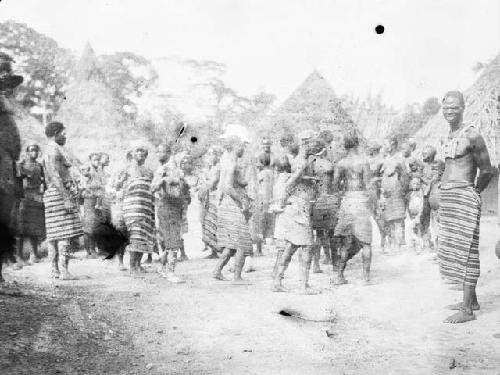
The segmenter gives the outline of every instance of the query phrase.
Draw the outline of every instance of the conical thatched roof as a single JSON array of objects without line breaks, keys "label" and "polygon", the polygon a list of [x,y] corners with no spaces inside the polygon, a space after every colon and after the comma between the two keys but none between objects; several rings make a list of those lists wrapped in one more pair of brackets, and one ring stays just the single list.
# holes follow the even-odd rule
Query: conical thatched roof
[{"label": "conical thatched roof", "polygon": [[339,138],[348,131],[357,130],[350,116],[344,109],[341,102],[337,97],[332,87],[328,82],[316,69],[306,79],[276,111],[269,117],[265,123],[266,127],[271,134],[287,132],[292,134],[296,134],[302,130],[307,129],[320,130],[329,129]]},{"label": "conical thatched roof", "polygon": [[[490,155],[492,161],[496,166],[500,161],[500,130],[498,124],[498,95],[500,95],[500,54],[489,64],[488,64],[474,84],[469,89],[464,92],[466,102],[466,106],[464,114],[464,122],[468,124],[472,124],[477,127],[485,139]],[[441,111],[428,121],[426,125],[416,133],[415,137],[421,145],[430,144],[438,147],[447,136],[449,129],[449,125],[444,119]]]},{"label": "conical thatched roof", "polygon": [[112,91],[106,84],[94,53],[91,47],[87,45],[81,59],[76,66],[73,78],[66,92],[66,99],[61,106],[56,116],[56,120],[64,123],[67,127],[68,143],[68,150],[82,161],[87,160],[88,153],[105,151],[110,154],[113,165],[121,165],[124,161],[124,157],[128,143],[139,136],[132,125],[128,122],[122,113],[120,104],[113,95]]},{"label": "conical thatched roof", "polygon": [[98,60],[93,49],[88,41],[81,56],[75,67],[74,74],[74,78],[79,81],[93,81],[101,83],[105,82],[104,76],[99,66]]}]

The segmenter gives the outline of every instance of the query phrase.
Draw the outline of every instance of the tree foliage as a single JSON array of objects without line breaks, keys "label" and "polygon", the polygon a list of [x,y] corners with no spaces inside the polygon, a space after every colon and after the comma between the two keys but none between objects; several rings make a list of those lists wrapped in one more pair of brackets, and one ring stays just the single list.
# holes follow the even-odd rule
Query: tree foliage
[{"label": "tree foliage", "polygon": [[24,77],[24,82],[16,91],[17,98],[25,108],[41,120],[43,111],[50,116],[56,112],[64,98],[65,89],[75,60],[68,51],[60,47],[55,40],[38,32],[24,24],[11,21],[0,23],[0,50],[8,54],[15,60],[14,69]]},{"label": "tree foliage", "polygon": [[112,90],[114,95],[120,102],[124,113],[134,119],[138,112],[137,103],[138,99],[148,90],[155,85],[158,79],[158,74],[148,59],[130,52],[118,52],[111,55],[103,55],[99,57],[100,68],[104,75],[108,85]]}]

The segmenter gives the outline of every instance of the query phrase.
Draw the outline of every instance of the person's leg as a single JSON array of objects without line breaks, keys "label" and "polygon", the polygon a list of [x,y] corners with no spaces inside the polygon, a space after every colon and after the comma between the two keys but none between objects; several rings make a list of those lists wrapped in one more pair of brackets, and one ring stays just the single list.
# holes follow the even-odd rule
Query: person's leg
[{"label": "person's leg", "polygon": [[70,254],[69,249],[69,240],[62,240],[57,242],[57,247],[59,255],[59,264],[61,271],[61,275],[58,279],[65,280],[74,280],[75,278],[69,271]]},{"label": "person's leg", "polygon": [[15,262],[22,266],[26,265],[23,252],[24,252],[24,236],[20,236],[16,238],[16,246],[14,255],[15,259]]},{"label": "person's leg", "polygon": [[232,255],[232,251],[228,248],[224,248],[222,253],[219,258],[214,270],[212,274],[213,278],[219,280],[225,281],[228,280],[224,278],[222,274],[222,269],[226,266],[230,259]]},{"label": "person's leg", "polygon": [[370,271],[372,254],[371,245],[369,244],[364,243],[362,246],[362,250],[363,272],[363,277],[366,284],[370,283]]},{"label": "person's leg", "polygon": [[39,247],[39,239],[35,236],[31,236],[30,238],[29,236],[30,246],[30,257],[29,259],[31,263],[38,263],[40,260],[39,251],[38,253]]},{"label": "person's leg", "polygon": [[274,282],[273,291],[278,292],[283,292],[288,291],[282,286],[282,281],[284,277],[284,274],[291,260],[293,255],[296,251],[299,248],[289,242],[287,242],[285,249],[279,263],[278,270],[274,278]]},{"label": "person's leg", "polygon": [[185,252],[184,241],[184,239],[181,239],[180,256],[178,260],[180,262],[187,261],[188,259],[188,258]]},{"label": "person's leg", "polygon": [[312,251],[312,255],[313,271],[315,273],[321,273],[323,272],[320,267],[320,263],[321,247],[322,246],[321,241],[321,230],[317,230],[314,243],[311,247]]},{"label": "person's leg", "polygon": [[303,261],[301,265],[302,282],[301,293],[309,295],[314,294],[318,294],[321,292],[318,290],[312,289],[309,284],[309,280],[310,270],[314,255],[315,250],[314,250],[313,246],[304,246],[301,250],[303,254]]},{"label": "person's leg", "polygon": [[125,271],[127,270],[125,266],[124,265],[123,261],[126,245],[123,245],[118,251],[117,255],[118,261],[118,267],[119,271]]},{"label": "person's leg", "polygon": [[235,267],[233,284],[247,285],[252,284],[247,280],[242,279],[241,274],[245,264],[245,260],[246,256],[244,252],[245,251],[238,249],[240,250],[236,250],[235,255]]},{"label": "person's leg", "polygon": [[324,256],[322,264],[327,265],[331,264],[331,240],[330,240],[332,235],[329,230],[320,230],[318,234],[320,238],[321,245],[323,248]]},{"label": "person's leg", "polygon": [[48,252],[48,257],[51,264],[51,277],[55,279],[60,277],[59,262],[59,255],[57,241],[49,241],[47,242]]},{"label": "person's leg", "polygon": [[329,238],[330,247],[330,255],[332,267],[334,272],[336,272],[339,265],[339,250],[341,242],[341,238],[334,236],[332,232]]},{"label": "person's leg", "polygon": [[405,231],[404,220],[398,220],[394,222],[394,239],[395,245],[396,250],[401,250],[401,246],[405,245],[404,232]]},{"label": "person's leg", "polygon": [[177,249],[173,249],[169,250],[167,255],[168,263],[168,267],[167,280],[173,283],[184,283],[185,281],[175,274],[176,265],[177,263],[178,253]]},{"label": "person's leg", "polygon": [[342,240],[342,245],[340,249],[340,255],[338,272],[338,276],[336,282],[335,280],[335,284],[340,285],[348,283],[344,276],[344,272],[349,258],[349,250],[352,245],[352,239],[351,241],[350,236],[348,237],[343,237]]},{"label": "person's leg", "polygon": [[452,315],[445,319],[444,323],[450,323],[454,324],[459,323],[464,323],[475,319],[475,314],[472,312],[475,310],[479,310],[479,305],[477,300],[476,289],[476,285],[467,285],[463,284],[463,300],[462,305],[458,307],[458,312]]},{"label": "person's leg", "polygon": [[134,251],[129,251],[129,265],[130,273],[131,275],[135,275],[138,274],[137,261],[137,257],[138,253]]}]

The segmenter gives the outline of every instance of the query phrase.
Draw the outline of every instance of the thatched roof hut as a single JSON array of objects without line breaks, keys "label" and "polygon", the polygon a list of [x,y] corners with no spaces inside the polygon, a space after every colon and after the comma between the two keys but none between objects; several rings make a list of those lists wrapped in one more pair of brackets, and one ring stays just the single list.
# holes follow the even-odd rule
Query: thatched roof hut
[{"label": "thatched roof hut", "polygon": [[140,136],[133,126],[122,113],[120,104],[114,96],[110,87],[106,83],[95,54],[91,46],[87,44],[83,54],[76,66],[69,86],[66,92],[66,98],[56,115],[55,119],[64,123],[67,128],[68,140],[67,149],[81,161],[86,161],[89,153],[105,151],[110,154],[113,167],[119,167],[125,163],[125,153],[130,142]]},{"label": "thatched roof hut", "polygon": [[336,95],[332,87],[328,82],[316,69],[304,81],[285,101],[282,105],[269,116],[264,123],[265,129],[269,135],[274,136],[284,133],[295,134],[305,129],[319,130],[330,129],[339,140],[347,131],[358,131],[350,116],[343,107],[341,101]]}]

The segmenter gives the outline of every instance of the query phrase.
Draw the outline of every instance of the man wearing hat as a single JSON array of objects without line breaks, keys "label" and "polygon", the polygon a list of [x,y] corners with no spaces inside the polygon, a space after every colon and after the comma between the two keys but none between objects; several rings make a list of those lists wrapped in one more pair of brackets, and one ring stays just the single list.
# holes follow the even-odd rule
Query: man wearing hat
[{"label": "man wearing hat", "polygon": [[21,149],[21,145],[19,131],[15,122],[7,97],[11,95],[16,87],[22,83],[23,79],[21,76],[13,75],[11,64],[14,61],[7,55],[0,52],[0,245],[0,282],[3,281],[1,270],[3,261],[11,257],[14,250],[15,240],[13,229],[13,211],[15,206],[16,196],[16,192],[19,192],[15,170],[15,164],[19,157]]},{"label": "man wearing hat", "polygon": [[47,189],[44,195],[46,231],[48,244],[49,258],[52,264],[52,277],[64,280],[71,280],[76,278],[69,272],[70,250],[70,242],[84,234],[79,214],[77,202],[78,191],[76,182],[72,178],[70,170],[71,165],[64,149],[66,141],[65,126],[59,122],[50,122],[45,129],[45,133],[48,139],[48,144],[44,161],[44,165],[46,172]]}]

